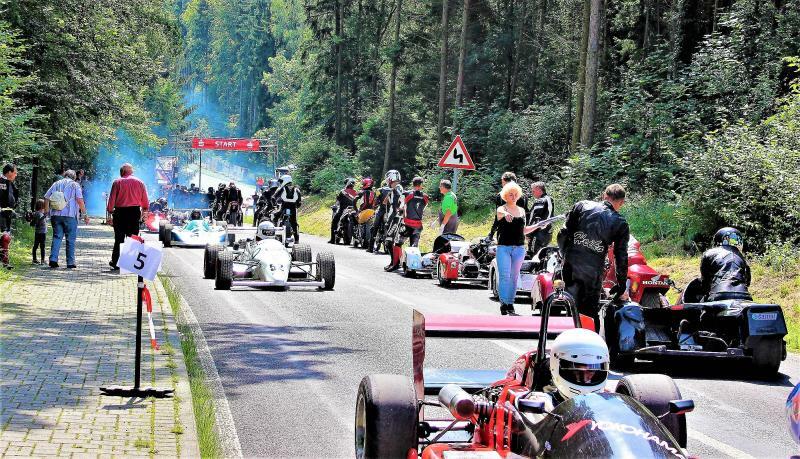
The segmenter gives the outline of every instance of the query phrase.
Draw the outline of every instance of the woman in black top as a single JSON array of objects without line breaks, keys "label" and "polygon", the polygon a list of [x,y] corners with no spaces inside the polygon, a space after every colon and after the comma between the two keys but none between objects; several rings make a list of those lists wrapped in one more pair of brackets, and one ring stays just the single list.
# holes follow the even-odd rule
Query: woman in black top
[{"label": "woman in black top", "polygon": [[504,315],[517,315],[514,309],[514,304],[520,270],[525,256],[524,235],[534,230],[533,226],[525,227],[526,214],[524,209],[516,204],[522,193],[521,189],[514,181],[506,184],[500,194],[505,204],[497,208],[496,217],[498,244],[496,253],[498,277],[498,291],[501,305],[500,312]]}]

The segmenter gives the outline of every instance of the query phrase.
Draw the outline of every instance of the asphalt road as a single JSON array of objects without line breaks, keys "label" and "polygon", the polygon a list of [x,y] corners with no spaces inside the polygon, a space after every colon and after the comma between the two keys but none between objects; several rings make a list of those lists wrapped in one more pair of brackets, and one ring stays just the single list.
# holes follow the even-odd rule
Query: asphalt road
[{"label": "asphalt road", "polygon": [[[416,308],[425,313],[498,314],[498,305],[483,288],[443,289],[430,279],[406,279],[399,274],[382,272],[389,257],[368,254],[361,250],[325,244],[324,239],[303,235],[302,241],[311,244],[314,253],[331,250],[336,256],[336,288],[328,293],[313,289],[278,292],[239,288],[232,291],[216,291],[212,281],[202,279],[202,249],[168,248],[162,265],[192,309],[204,333],[222,381],[244,457],[352,457],[354,405],[358,386],[362,376],[373,373],[411,374],[411,310]],[[781,367],[783,377],[771,383],[741,379],[736,368],[699,366],[669,370],[686,398],[694,398],[696,410],[688,415],[689,453],[701,457],[785,457],[798,451],[787,432],[783,406],[792,386],[800,380],[800,356],[791,354]],[[455,340],[435,339],[428,342],[426,367],[507,369],[520,353],[535,343],[517,340]],[[643,367],[638,371],[665,372],[664,368]],[[528,311],[529,305],[517,305],[518,312]]]}]

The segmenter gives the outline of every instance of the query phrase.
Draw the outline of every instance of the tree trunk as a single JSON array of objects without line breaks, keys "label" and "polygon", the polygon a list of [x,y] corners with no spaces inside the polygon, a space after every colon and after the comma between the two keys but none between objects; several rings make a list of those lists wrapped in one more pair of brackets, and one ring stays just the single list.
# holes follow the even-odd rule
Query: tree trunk
[{"label": "tree trunk", "polygon": [[396,82],[399,59],[400,29],[400,24],[402,0],[397,0],[396,17],[396,21],[394,37],[394,54],[392,58],[392,66],[390,79],[389,96],[389,111],[387,123],[385,151],[383,169],[383,176],[388,172],[392,138],[393,121],[395,109],[395,102]]},{"label": "tree trunk", "polygon": [[442,17],[441,22],[442,32],[440,56],[439,102],[438,111],[437,136],[437,146],[442,145],[443,139],[443,130],[445,118],[446,93],[447,71],[448,37],[448,0],[442,0]]},{"label": "tree trunk", "polygon": [[525,11],[520,13],[515,26],[514,51],[513,56],[513,67],[511,77],[509,92],[510,96],[507,105],[508,109],[512,108],[514,96],[516,92],[518,84],[518,78],[521,55],[521,50],[523,42],[522,38],[524,26],[526,24],[527,12],[527,8]]},{"label": "tree trunk", "polygon": [[586,68],[586,86],[584,92],[584,102],[581,132],[581,146],[584,148],[590,148],[593,143],[593,139],[596,109],[596,104],[598,80],[599,45],[600,25],[602,10],[602,0],[591,0],[591,9],[588,46],[587,45]]},{"label": "tree trunk", "polygon": [[341,113],[342,73],[342,25],[343,1],[337,0],[335,3],[335,32],[337,41],[336,46],[337,75],[336,82],[335,107],[335,141],[339,145],[341,137]]},{"label": "tree trunk", "polygon": [[457,79],[456,103],[459,108],[463,105],[463,95],[464,73],[467,40],[468,22],[470,0],[464,0],[464,3],[462,15],[462,26],[460,40],[460,48],[458,74]]},{"label": "tree trunk", "polygon": [[541,39],[547,6],[547,0],[539,0],[534,27],[533,26],[532,47],[532,61],[530,71],[530,92],[528,102],[529,105],[533,104],[536,93],[537,85],[538,81],[537,76],[539,65],[539,61],[541,50]]},{"label": "tree trunk", "polygon": [[580,48],[580,60],[578,72],[578,79],[576,87],[576,106],[571,143],[570,148],[571,152],[576,152],[581,136],[581,131],[584,106],[584,92],[586,80],[586,72],[587,48],[589,32],[591,8],[591,0],[584,0],[583,23],[582,37]]}]

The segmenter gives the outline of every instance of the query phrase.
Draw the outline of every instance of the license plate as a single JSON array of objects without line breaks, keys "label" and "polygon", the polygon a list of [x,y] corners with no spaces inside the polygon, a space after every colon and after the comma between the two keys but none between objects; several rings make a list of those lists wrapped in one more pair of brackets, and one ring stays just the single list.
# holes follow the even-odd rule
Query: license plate
[{"label": "license plate", "polygon": [[680,349],[686,351],[699,351],[703,350],[703,346],[699,345],[693,345],[683,344],[685,345],[680,345]]}]

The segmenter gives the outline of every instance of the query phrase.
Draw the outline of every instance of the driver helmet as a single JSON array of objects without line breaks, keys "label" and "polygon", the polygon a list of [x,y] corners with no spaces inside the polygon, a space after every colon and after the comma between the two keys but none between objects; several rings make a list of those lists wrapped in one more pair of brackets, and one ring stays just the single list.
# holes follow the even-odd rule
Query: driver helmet
[{"label": "driver helmet", "polygon": [[225,188],[225,184],[223,183],[219,183],[218,185],[218,189],[220,189],[220,190]]},{"label": "driver helmet", "polygon": [[362,179],[362,189],[367,189],[372,187],[373,183],[373,179],[371,178],[366,178]]},{"label": "driver helmet", "polygon": [[609,367],[609,352],[607,344],[597,333],[586,329],[572,329],[562,332],[553,342],[550,357],[550,368],[553,382],[559,393],[567,400],[577,395],[599,392],[605,388]]},{"label": "driver helmet", "polygon": [[202,220],[203,218],[201,212],[197,209],[193,209],[191,212],[190,216],[190,220]]},{"label": "driver helmet", "polygon": [[158,198],[157,202],[163,206],[166,206],[167,202],[167,200],[163,197],[159,197],[161,198]]},{"label": "driver helmet", "polygon": [[256,240],[259,241],[266,239],[270,239],[275,237],[276,232],[275,227],[272,222],[268,221],[264,221],[259,224],[257,229],[256,236]]},{"label": "driver helmet", "polygon": [[730,246],[740,248],[742,248],[743,242],[743,238],[738,229],[731,227],[724,227],[716,232],[713,240],[715,245],[720,246]]},{"label": "driver helmet", "polygon": [[268,184],[269,189],[274,189],[278,187],[279,185],[278,180],[276,179],[270,179],[268,183]]},{"label": "driver helmet", "polygon": [[345,188],[351,188],[355,186],[355,179],[351,177],[350,177],[346,179],[345,180]]},{"label": "driver helmet", "polygon": [[236,187],[235,182],[231,181],[229,184],[228,188],[233,189],[237,188]]},{"label": "driver helmet", "polygon": [[285,185],[291,184],[292,182],[292,177],[289,175],[283,175],[280,180]]},{"label": "driver helmet", "polygon": [[401,176],[399,171],[395,170],[389,170],[386,174],[385,178],[387,182],[397,182],[401,181]]}]

